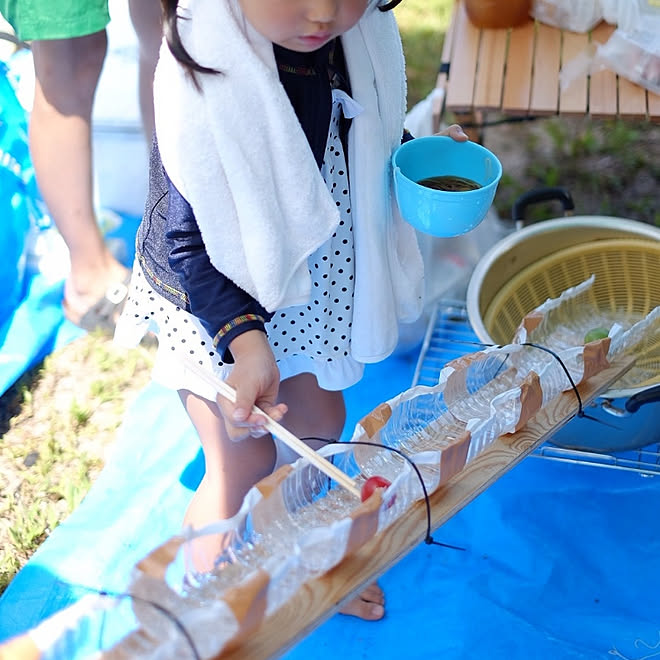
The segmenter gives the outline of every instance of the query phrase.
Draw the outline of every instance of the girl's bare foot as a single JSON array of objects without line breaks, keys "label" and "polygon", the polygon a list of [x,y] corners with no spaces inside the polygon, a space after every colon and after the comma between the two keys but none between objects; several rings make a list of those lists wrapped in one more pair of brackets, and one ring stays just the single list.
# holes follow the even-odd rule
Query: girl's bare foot
[{"label": "girl's bare foot", "polygon": [[384,605],[385,601],[384,592],[376,582],[368,586],[354,598],[344,604],[339,611],[342,614],[354,616],[364,620],[373,621],[382,619],[385,613]]}]

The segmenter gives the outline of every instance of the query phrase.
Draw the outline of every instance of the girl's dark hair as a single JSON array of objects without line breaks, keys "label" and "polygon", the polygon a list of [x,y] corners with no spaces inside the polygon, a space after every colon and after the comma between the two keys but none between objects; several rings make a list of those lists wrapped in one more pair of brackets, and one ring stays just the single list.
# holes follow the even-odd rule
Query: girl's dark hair
[{"label": "girl's dark hair", "polygon": [[192,58],[182,43],[178,29],[177,23],[180,17],[177,12],[178,8],[178,0],[161,0],[163,15],[163,28],[164,34],[169,50],[178,62],[182,64],[191,77],[196,87],[200,87],[199,86],[195,73],[207,73],[216,74],[220,72],[212,68],[201,65]]},{"label": "girl's dark hair", "polygon": [[[199,86],[195,74],[198,73],[207,73],[216,74],[220,71],[201,65],[193,59],[185,48],[179,35],[177,22],[180,18],[177,12],[178,8],[178,0],[161,0],[163,15],[163,23],[164,35],[170,51],[178,62],[182,64],[189,74],[194,82],[195,86]],[[380,11],[385,12],[393,9],[403,1],[401,0],[390,0],[387,3],[378,7]]]},{"label": "girl's dark hair", "polygon": [[393,9],[403,1],[401,0],[390,0],[390,1],[383,5],[379,5],[379,10],[383,12],[389,11]]}]

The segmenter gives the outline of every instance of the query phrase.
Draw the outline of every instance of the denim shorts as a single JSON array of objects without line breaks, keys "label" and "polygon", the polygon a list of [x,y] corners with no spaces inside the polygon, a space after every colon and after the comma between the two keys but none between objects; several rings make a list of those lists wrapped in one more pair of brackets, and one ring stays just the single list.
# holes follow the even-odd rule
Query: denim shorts
[{"label": "denim shorts", "polygon": [[110,20],[107,0],[0,0],[0,13],[13,28],[18,38],[24,41],[55,39],[63,39],[88,35],[104,30]]}]

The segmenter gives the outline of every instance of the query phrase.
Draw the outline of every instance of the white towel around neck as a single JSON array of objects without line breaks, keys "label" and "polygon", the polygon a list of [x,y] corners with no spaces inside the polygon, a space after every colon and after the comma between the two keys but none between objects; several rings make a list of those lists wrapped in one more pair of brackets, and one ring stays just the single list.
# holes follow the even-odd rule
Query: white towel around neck
[{"label": "white towel around neck", "polygon": [[[175,186],[192,207],[212,264],[270,311],[308,302],[311,284],[306,258],[331,236],[340,219],[336,206],[321,176],[304,133],[279,78],[271,43],[246,23],[237,0],[187,0],[180,5],[179,31],[186,49],[197,62],[222,73],[197,75],[199,90],[163,43],[154,83],[157,135],[163,166]],[[349,140],[349,165],[352,209],[356,247],[356,283],[352,351],[355,358],[364,362],[379,361],[394,349],[398,335],[397,320],[412,320],[421,312],[422,264],[413,228],[401,221],[392,201],[390,158],[401,138],[405,113],[405,80],[403,56],[397,27],[391,12],[378,12],[373,0],[359,23],[342,37],[353,97],[365,111],[353,120]]]}]

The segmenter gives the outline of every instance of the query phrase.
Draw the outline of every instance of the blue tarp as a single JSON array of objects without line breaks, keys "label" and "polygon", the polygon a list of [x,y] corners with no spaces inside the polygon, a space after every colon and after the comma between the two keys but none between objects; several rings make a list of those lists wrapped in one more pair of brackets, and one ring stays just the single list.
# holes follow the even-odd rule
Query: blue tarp
[{"label": "blue tarp", "polygon": [[[28,370],[58,348],[86,333],[65,319],[62,310],[63,280],[54,281],[38,271],[25,270],[20,299],[12,310],[8,310],[5,319],[0,321],[0,396]],[[126,266],[131,266],[134,255],[134,246],[133,239],[139,219],[134,216],[117,216],[121,223],[110,232],[106,233],[106,238],[121,241],[122,247],[122,260]]]}]

